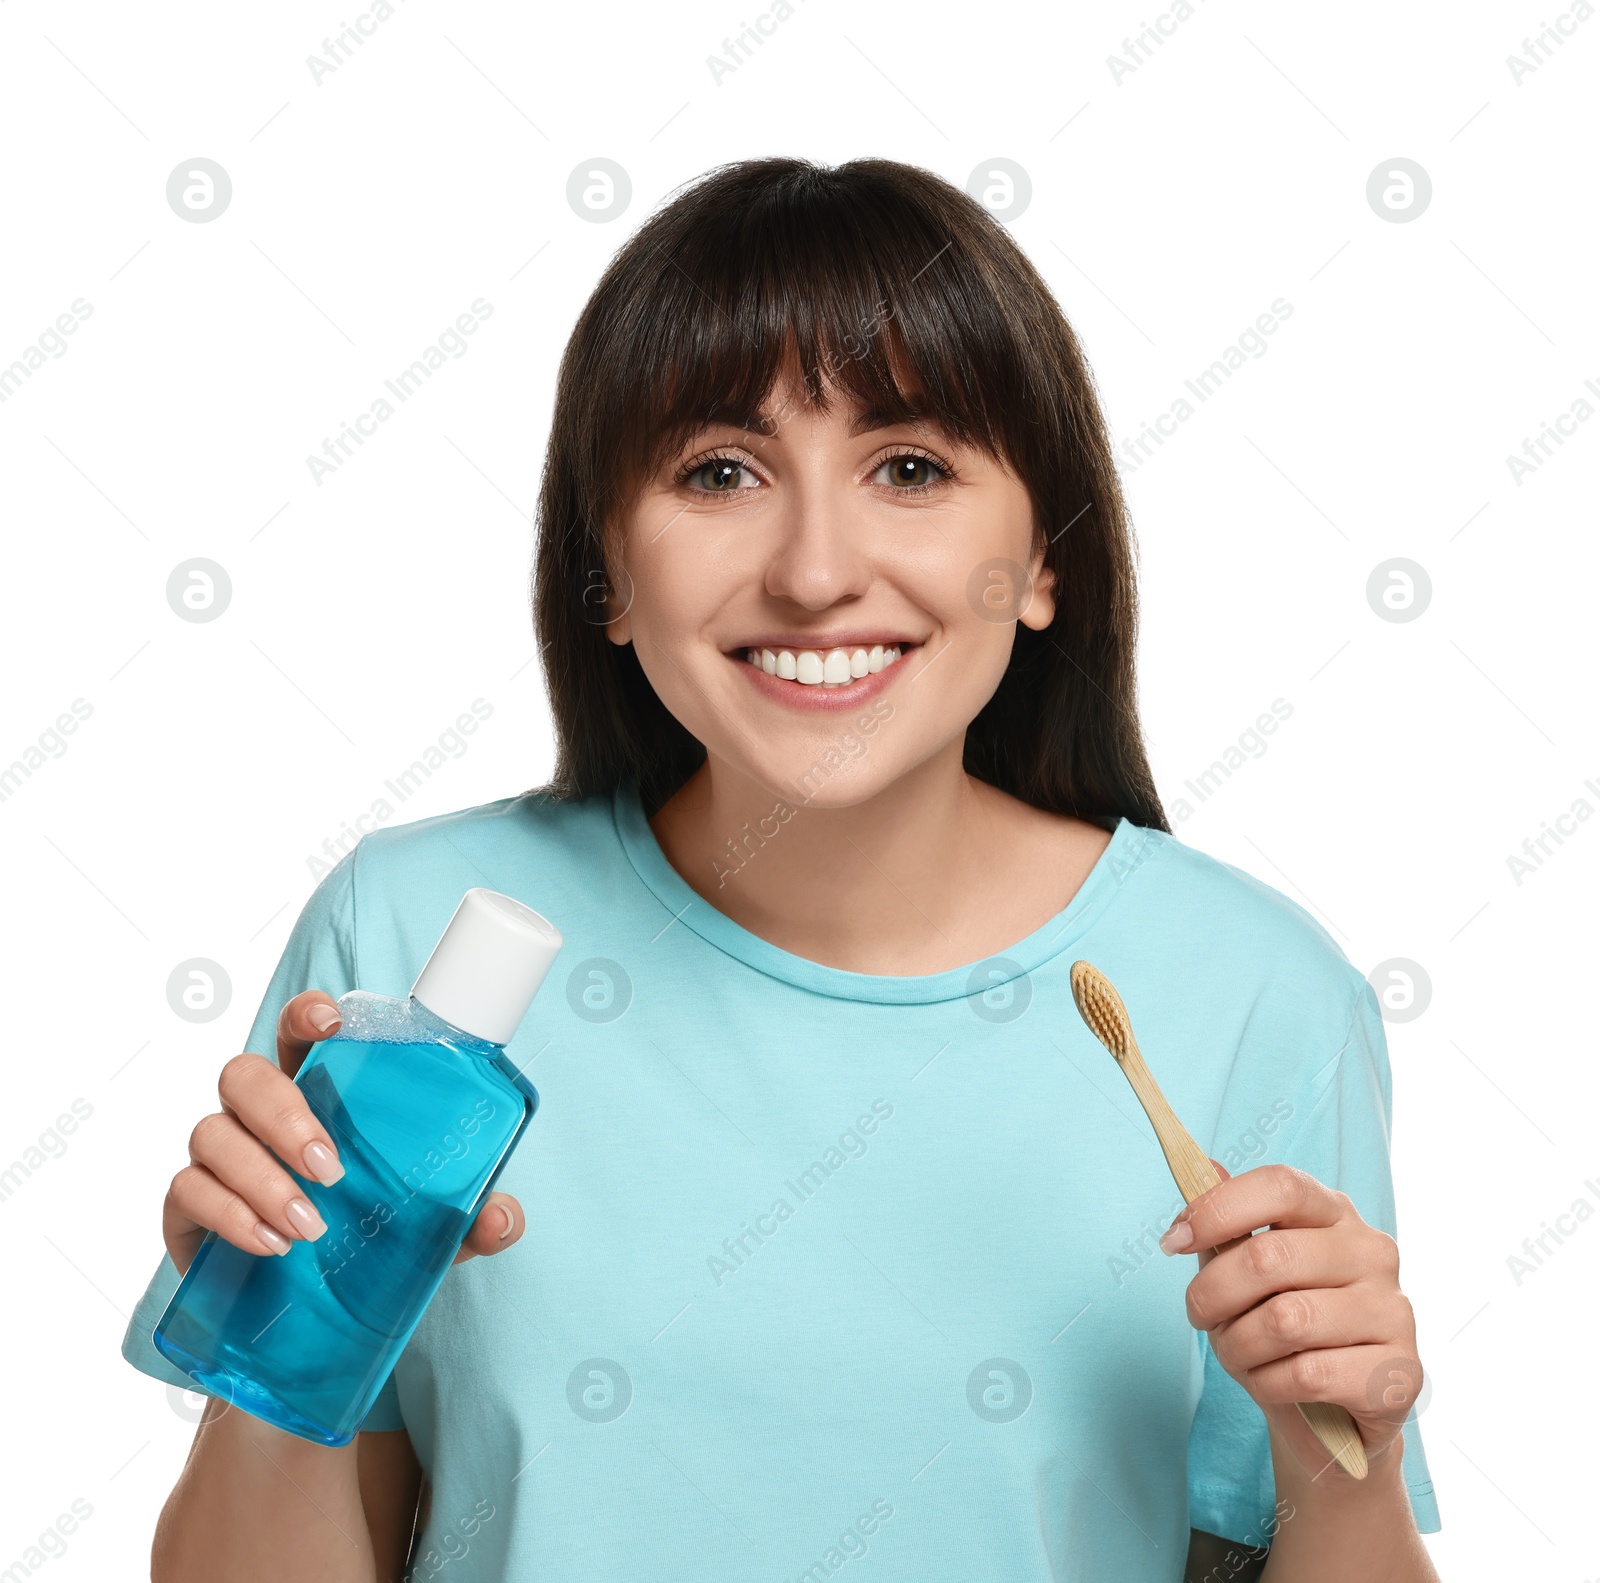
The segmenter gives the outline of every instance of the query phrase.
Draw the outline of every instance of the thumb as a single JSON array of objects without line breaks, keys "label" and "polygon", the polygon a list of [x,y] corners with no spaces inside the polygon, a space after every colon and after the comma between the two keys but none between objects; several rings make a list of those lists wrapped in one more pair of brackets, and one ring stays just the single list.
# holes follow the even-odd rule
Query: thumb
[{"label": "thumb", "polygon": [[458,1264],[476,1256],[488,1256],[505,1250],[518,1241],[526,1225],[519,1201],[510,1195],[497,1191],[490,1194],[452,1262]]},{"label": "thumb", "polygon": [[[1198,1256],[1198,1267],[1203,1270],[1213,1258],[1246,1239],[1240,1238],[1213,1248],[1202,1250]],[[1208,1157],[1210,1163],[1216,1171],[1221,1181],[1231,1180],[1231,1172],[1218,1160]]]}]

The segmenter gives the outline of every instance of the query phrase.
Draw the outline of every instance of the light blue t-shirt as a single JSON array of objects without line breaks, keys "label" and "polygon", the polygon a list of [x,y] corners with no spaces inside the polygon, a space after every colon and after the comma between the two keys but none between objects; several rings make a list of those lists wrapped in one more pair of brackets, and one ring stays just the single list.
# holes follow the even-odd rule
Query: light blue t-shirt
[{"label": "light blue t-shirt", "polygon": [[[1149,1124],[1117,1066],[1080,1021],[1069,986],[1071,962],[1088,958],[1120,988],[1151,1071],[1202,1147],[1234,1172],[1287,1161],[1347,1192],[1366,1221],[1393,1234],[1390,1071],[1376,997],[1329,936],[1301,907],[1240,871],[1125,819],[1069,906],[998,958],[926,976],[865,976],[778,950],[700,898],[665,859],[631,787],[574,804],[534,793],[368,835],[319,884],[296,924],[247,1043],[271,1059],[279,1007],[304,988],[405,993],[466,888],[484,885],[521,899],[554,921],[566,943],[509,1052],[539,1089],[542,1105],[499,1182],[527,1211],[518,1245],[450,1270],[364,1427],[407,1429],[433,1491],[412,1577],[459,1583],[534,1577],[545,1583],[774,1583],[861,1578],[1008,1583],[1180,1583],[1190,1526],[1258,1545],[1274,1531],[1274,1484],[1264,1417],[1185,1317],[1195,1257],[1161,1255],[1154,1242],[1182,1203]],[[123,1355],[146,1374],[192,1386],[148,1341],[178,1278],[165,1255],[130,1324]],[[1406,1426],[1403,1470],[1420,1530],[1440,1528],[1416,1420]]]}]

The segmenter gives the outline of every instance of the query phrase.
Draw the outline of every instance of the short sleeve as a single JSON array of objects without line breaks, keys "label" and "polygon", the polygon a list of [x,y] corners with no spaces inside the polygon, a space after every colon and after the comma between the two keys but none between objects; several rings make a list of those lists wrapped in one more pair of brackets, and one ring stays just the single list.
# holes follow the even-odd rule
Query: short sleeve
[{"label": "short sleeve", "polygon": [[[1397,1237],[1389,1148],[1392,1115],[1391,1076],[1381,1016],[1373,990],[1362,982],[1342,1045],[1311,1078],[1281,1144],[1280,1159],[1345,1192],[1367,1223]],[[1204,1332],[1196,1332],[1204,1363],[1202,1391],[1191,1429],[1188,1479],[1191,1527],[1257,1546],[1274,1532],[1275,1488],[1266,1420],[1246,1390],[1221,1367]],[[1419,1533],[1439,1532],[1441,1524],[1415,1409],[1403,1427],[1402,1473]]]},{"label": "short sleeve", "polygon": [[[298,917],[250,1029],[244,1048],[276,1061],[276,1023],[283,1004],[306,989],[320,989],[337,998],[358,985],[355,922],[355,873],[359,843],[322,878]],[[155,1348],[151,1334],[182,1279],[165,1251],[131,1318],[121,1348],[123,1358],[143,1373],[186,1390],[202,1391],[197,1382],[169,1361]],[[366,1431],[404,1428],[392,1377],[386,1384],[361,1427]]]}]

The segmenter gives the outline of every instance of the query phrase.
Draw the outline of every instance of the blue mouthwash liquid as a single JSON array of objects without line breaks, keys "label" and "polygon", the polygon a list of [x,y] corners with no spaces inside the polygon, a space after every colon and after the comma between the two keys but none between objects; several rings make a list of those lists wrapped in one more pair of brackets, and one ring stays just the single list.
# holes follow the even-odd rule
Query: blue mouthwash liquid
[{"label": "blue mouthwash liquid", "polygon": [[[152,1334],[155,1347],[208,1391],[279,1427],[334,1447],[349,1443],[386,1380],[539,1101],[498,1043],[465,1033],[418,1002],[352,991],[338,1002],[344,1022],[336,1036],[313,1047],[295,1080],[335,1144],[345,1175],[329,1187],[289,1169],[328,1227],[316,1241],[294,1240],[285,1256],[253,1255],[210,1232]],[[508,1037],[516,1022],[502,1008],[478,1020]]]}]

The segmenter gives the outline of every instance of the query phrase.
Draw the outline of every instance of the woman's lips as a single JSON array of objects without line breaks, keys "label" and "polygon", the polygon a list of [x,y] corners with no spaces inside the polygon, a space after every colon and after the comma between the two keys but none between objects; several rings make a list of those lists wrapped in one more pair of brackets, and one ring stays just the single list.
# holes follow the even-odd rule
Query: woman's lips
[{"label": "woman's lips", "polygon": [[750,683],[774,701],[794,709],[822,712],[837,712],[855,709],[885,690],[921,645],[900,643],[900,658],[885,664],[880,671],[839,683],[808,684],[768,674],[761,666],[751,663],[742,648],[728,657],[748,675]]}]

